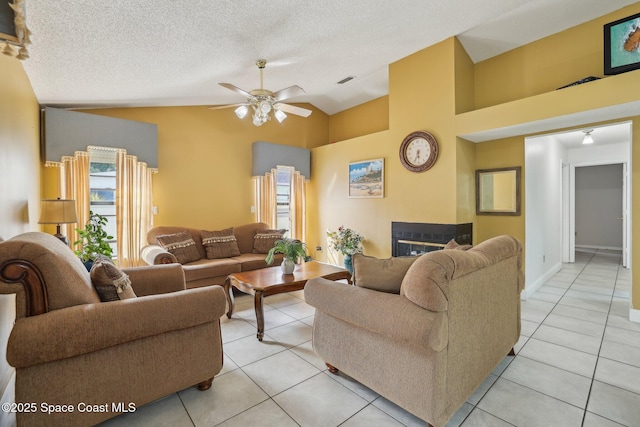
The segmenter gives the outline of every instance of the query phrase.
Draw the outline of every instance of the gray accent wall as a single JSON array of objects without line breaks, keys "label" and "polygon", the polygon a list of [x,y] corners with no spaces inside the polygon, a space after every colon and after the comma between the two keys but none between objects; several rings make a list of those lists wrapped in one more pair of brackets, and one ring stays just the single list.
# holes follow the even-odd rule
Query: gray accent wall
[{"label": "gray accent wall", "polygon": [[264,142],[254,142],[252,146],[252,176],[261,176],[270,171],[278,166],[291,166],[308,180],[310,177],[310,149]]},{"label": "gray accent wall", "polygon": [[623,177],[623,169],[622,164],[576,167],[575,172],[575,212],[576,246],[595,248],[616,248],[621,249],[623,245],[622,221],[617,218],[622,217]]},{"label": "gray accent wall", "polygon": [[43,141],[44,157],[46,161],[60,162],[62,156],[71,156],[77,151],[85,151],[88,146],[97,146],[127,149],[127,154],[136,155],[139,161],[144,162],[151,168],[158,168],[158,133],[156,124],[152,124],[61,109],[46,107],[43,116]]}]

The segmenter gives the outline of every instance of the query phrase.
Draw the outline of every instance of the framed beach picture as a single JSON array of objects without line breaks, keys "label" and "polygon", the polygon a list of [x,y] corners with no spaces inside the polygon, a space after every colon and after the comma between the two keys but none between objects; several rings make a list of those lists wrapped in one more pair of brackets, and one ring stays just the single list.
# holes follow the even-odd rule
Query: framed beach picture
[{"label": "framed beach picture", "polygon": [[612,75],[630,71],[640,68],[640,14],[636,14],[631,16],[609,23],[604,26],[604,75]]},{"label": "framed beach picture", "polygon": [[384,158],[379,159],[359,161],[349,163],[349,198],[380,198],[384,197]]}]

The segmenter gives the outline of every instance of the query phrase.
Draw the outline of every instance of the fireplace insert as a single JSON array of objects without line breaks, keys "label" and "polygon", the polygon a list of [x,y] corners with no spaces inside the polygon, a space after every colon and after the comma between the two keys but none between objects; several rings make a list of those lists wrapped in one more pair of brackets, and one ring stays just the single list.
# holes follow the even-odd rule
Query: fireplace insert
[{"label": "fireplace insert", "polygon": [[459,244],[472,244],[472,223],[454,224],[392,222],[392,256],[413,256],[436,250],[443,249],[448,242],[453,239]]}]

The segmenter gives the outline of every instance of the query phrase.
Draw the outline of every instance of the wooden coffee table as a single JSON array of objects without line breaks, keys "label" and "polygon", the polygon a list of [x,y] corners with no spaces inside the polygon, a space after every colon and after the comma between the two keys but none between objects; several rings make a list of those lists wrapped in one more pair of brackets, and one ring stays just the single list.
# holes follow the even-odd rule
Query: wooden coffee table
[{"label": "wooden coffee table", "polygon": [[262,341],[264,333],[264,321],[263,298],[267,296],[294,291],[302,290],[309,279],[320,277],[331,280],[351,279],[351,275],[348,270],[332,265],[313,261],[297,264],[293,274],[284,275],[280,266],[271,267],[239,273],[235,273],[228,276],[224,284],[229,310],[226,317],[231,318],[234,308],[233,286],[243,292],[254,296],[254,303],[257,322],[257,339]]}]

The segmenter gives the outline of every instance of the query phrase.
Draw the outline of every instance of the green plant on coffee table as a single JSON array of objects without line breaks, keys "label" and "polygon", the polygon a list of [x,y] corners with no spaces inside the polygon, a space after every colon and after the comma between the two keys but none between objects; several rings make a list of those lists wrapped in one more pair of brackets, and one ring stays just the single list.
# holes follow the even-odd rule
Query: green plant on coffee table
[{"label": "green plant on coffee table", "polygon": [[299,240],[295,239],[284,238],[275,242],[274,247],[269,250],[265,260],[268,265],[273,264],[275,253],[280,253],[284,255],[284,258],[289,259],[295,262],[301,257],[303,260],[307,258],[306,245]]},{"label": "green plant on coffee table", "polygon": [[94,260],[97,255],[102,255],[111,258],[113,250],[108,241],[114,238],[104,231],[108,221],[106,217],[91,211],[89,217],[84,229],[76,229],[80,238],[74,242],[74,246],[81,246],[73,252],[84,262]]}]

